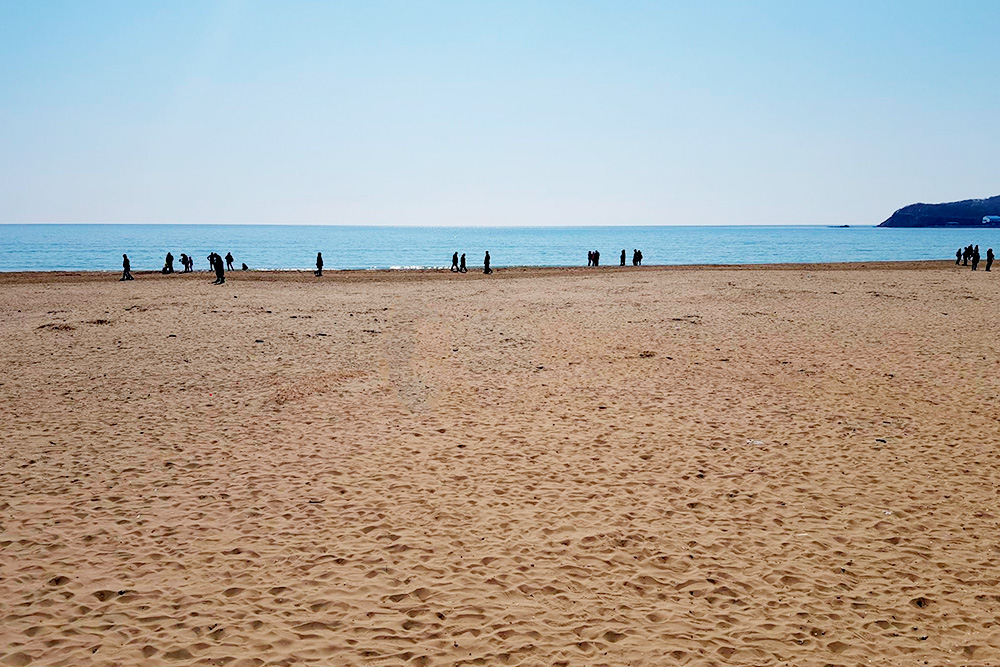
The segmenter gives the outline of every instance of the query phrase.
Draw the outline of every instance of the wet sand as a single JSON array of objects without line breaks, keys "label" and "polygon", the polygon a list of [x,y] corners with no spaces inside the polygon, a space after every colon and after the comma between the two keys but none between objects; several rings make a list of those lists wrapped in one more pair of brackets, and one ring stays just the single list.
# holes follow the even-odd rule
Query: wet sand
[{"label": "wet sand", "polygon": [[500,269],[493,275],[426,272],[233,273],[217,288],[208,274],[136,274],[136,281],[118,284],[116,274],[1,274],[0,286],[0,665],[1000,665],[1000,470],[996,448],[1000,435],[1000,274],[929,262],[767,267]]}]

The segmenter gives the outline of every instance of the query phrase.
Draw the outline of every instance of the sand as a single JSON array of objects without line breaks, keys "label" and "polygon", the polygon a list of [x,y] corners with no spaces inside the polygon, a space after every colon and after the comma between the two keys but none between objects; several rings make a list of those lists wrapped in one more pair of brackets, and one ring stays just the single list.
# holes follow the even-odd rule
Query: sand
[{"label": "sand", "polygon": [[109,274],[0,275],[0,665],[1000,665],[1000,470],[996,448],[1000,431],[1000,274],[928,264],[689,269],[500,270],[490,278],[474,273],[231,274],[225,287],[211,286],[209,275],[140,275],[128,284]]}]

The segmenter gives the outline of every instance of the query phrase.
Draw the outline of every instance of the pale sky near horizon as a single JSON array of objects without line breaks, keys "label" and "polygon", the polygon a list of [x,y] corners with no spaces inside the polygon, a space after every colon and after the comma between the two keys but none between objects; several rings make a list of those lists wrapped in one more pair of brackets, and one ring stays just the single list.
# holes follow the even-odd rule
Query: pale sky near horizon
[{"label": "pale sky near horizon", "polygon": [[1000,2],[377,2],[81,2],[0,0],[0,222],[155,222],[444,225],[877,224],[903,205],[998,195]]}]

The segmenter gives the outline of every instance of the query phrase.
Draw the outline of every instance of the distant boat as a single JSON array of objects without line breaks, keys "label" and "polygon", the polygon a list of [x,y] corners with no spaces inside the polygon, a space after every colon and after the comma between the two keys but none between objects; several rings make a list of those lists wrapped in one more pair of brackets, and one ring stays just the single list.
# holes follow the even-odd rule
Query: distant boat
[{"label": "distant boat", "polygon": [[829,228],[850,228],[850,225],[837,225],[835,226],[829,226]]}]

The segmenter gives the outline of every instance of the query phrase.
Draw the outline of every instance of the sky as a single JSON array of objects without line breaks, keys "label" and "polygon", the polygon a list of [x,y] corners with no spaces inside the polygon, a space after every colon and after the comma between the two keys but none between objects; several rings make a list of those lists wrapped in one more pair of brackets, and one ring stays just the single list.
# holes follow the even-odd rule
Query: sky
[{"label": "sky", "polygon": [[999,2],[843,1],[590,2],[586,1],[204,2],[0,0],[0,222],[227,223],[394,225],[630,225],[877,224],[903,205],[1000,195]]}]

